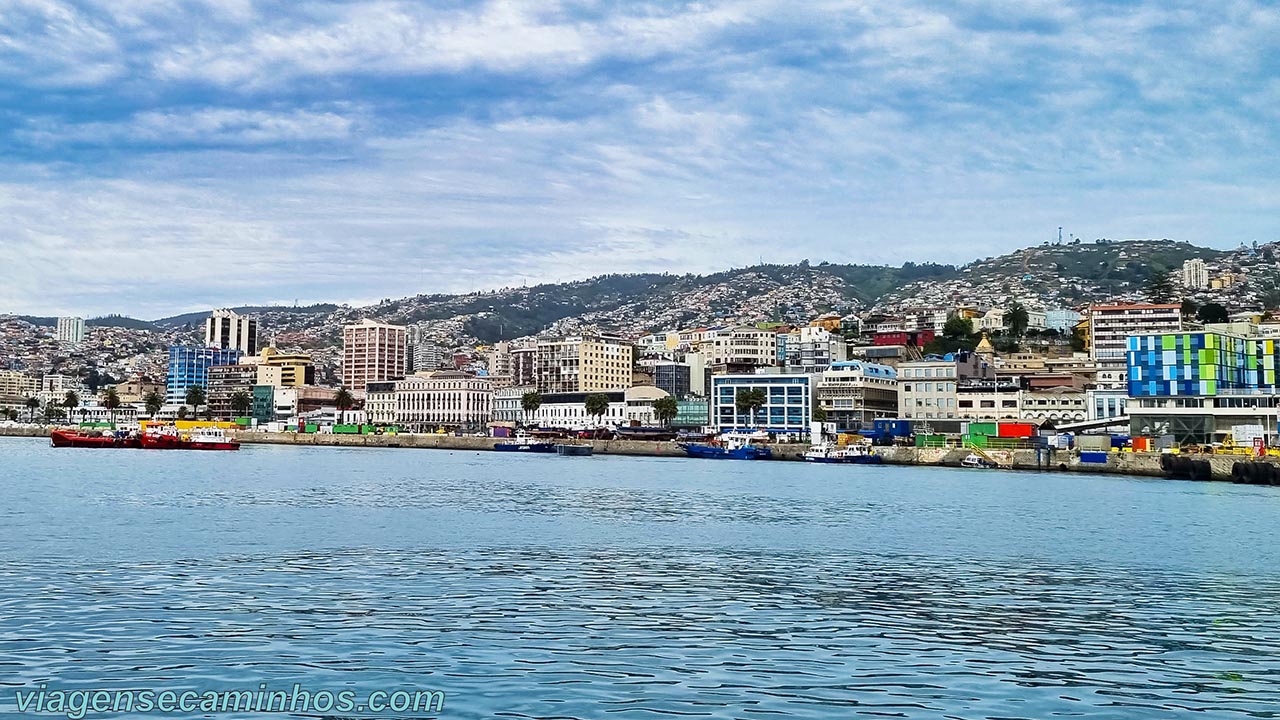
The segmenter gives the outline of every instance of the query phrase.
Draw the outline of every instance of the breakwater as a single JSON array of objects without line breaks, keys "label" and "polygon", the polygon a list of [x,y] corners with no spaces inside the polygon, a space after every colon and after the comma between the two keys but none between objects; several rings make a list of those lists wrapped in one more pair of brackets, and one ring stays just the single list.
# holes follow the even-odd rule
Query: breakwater
[{"label": "breakwater", "polygon": [[[1097,473],[1204,480],[1245,481],[1269,484],[1259,476],[1280,480],[1280,465],[1239,455],[1210,455],[1180,456],[1177,467],[1173,467],[1173,456],[1139,452],[1107,452],[1105,462],[1084,462],[1081,453],[1064,450],[986,450],[984,455],[1005,469]],[[232,432],[236,439],[247,444],[273,444],[311,446],[408,448],[462,451],[491,451],[502,438],[457,436],[437,434],[360,435],[304,433]],[[890,465],[941,466],[958,466],[971,450],[953,448],[879,447],[875,450]],[[685,457],[677,443],[666,441],[612,440],[590,440],[594,454],[669,457]],[[772,444],[775,460],[801,461],[808,444]],[[46,437],[49,429],[42,427],[0,427],[0,436]],[[1261,471],[1241,474],[1242,465],[1263,466]]]}]

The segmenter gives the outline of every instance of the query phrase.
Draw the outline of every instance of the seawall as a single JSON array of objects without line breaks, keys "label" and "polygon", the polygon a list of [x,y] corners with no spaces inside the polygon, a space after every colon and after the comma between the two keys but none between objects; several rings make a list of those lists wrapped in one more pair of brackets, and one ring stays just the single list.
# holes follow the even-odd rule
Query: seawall
[{"label": "seawall", "polygon": [[[232,432],[242,443],[342,447],[371,447],[441,449],[468,451],[492,451],[501,438],[459,436],[435,434],[359,435],[305,433]],[[986,455],[1003,467],[1022,470],[1110,473],[1134,476],[1167,477],[1159,453],[1112,452],[1107,454],[1106,463],[1085,463],[1078,452],[1058,450],[1051,453],[1028,450],[986,450]],[[879,447],[875,450],[889,465],[958,466],[970,452],[966,449],[946,448]],[[590,443],[595,454],[661,457],[685,457],[684,453],[674,441],[596,440]],[[1237,455],[1197,455],[1184,457],[1208,463],[1209,476],[1197,479],[1232,480],[1233,466],[1238,462],[1250,462],[1250,457]],[[802,460],[807,444],[773,444],[774,459],[792,461]],[[0,426],[0,436],[27,437],[48,437],[47,427]],[[1270,462],[1275,477],[1280,477],[1280,466]]]}]

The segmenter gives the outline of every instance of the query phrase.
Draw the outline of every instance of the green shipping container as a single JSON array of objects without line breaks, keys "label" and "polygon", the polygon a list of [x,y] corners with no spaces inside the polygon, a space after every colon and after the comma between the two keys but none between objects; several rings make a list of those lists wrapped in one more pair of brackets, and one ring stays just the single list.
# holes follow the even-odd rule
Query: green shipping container
[{"label": "green shipping container", "polygon": [[946,446],[946,436],[942,435],[917,435],[915,438],[915,446],[929,448],[941,448]]},{"label": "green shipping container", "polygon": [[310,433],[314,433],[318,431],[318,424],[306,424],[304,427],[303,432]]},{"label": "green shipping container", "polygon": [[964,444],[969,447],[985,448],[988,447],[988,436],[979,434],[979,435],[970,434],[963,436]]},{"label": "green shipping container", "polygon": [[333,434],[359,434],[359,426],[354,424],[333,425]]},{"label": "green shipping container", "polygon": [[968,434],[973,435],[998,436],[998,423],[994,422],[971,422],[968,426]]}]

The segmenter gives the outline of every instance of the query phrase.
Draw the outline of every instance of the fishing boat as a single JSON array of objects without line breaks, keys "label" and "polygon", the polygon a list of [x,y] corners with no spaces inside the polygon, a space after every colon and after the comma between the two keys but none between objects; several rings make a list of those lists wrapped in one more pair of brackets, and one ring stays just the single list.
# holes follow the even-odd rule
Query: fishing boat
[{"label": "fishing boat", "polygon": [[179,431],[175,428],[166,427],[153,429],[149,428],[141,437],[141,447],[145,449],[225,450],[237,450],[241,447],[239,442],[228,437],[221,428],[201,428],[188,431]]},{"label": "fishing boat", "polygon": [[71,430],[72,429],[57,429],[50,432],[51,443],[53,447],[106,448],[141,448],[141,443],[140,439],[136,434],[123,431],[112,432]]},{"label": "fishing boat", "polygon": [[804,455],[804,460],[808,462],[840,464],[882,464],[884,459],[863,445],[836,446],[829,443],[821,443],[811,447]]},{"label": "fishing boat", "polygon": [[574,444],[564,443],[554,445],[556,453],[563,456],[591,456],[593,452],[593,447],[588,444]]},{"label": "fishing boat", "polygon": [[726,433],[717,441],[705,444],[697,443],[680,443],[679,445],[689,457],[704,459],[726,459],[749,460],[772,459],[772,452],[770,448],[753,444],[752,437],[739,434]]},{"label": "fishing boat", "polygon": [[537,453],[557,453],[556,443],[536,440],[525,434],[521,433],[514,438],[512,442],[496,443],[493,449],[497,451]]}]

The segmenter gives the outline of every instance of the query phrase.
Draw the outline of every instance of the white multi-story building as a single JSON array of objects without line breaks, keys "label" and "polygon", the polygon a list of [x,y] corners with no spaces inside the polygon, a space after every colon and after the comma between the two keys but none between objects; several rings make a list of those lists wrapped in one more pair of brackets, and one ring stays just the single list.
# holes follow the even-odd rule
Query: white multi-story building
[{"label": "white multi-story building", "polygon": [[1184,260],[1182,271],[1182,282],[1184,287],[1190,289],[1204,289],[1209,287],[1209,274],[1208,269],[1204,261],[1199,258]]},{"label": "white multi-story building", "polygon": [[363,391],[367,383],[397,379],[405,376],[407,363],[407,340],[405,327],[364,319],[358,323],[345,326],[343,358],[341,373],[342,385],[353,391]]},{"label": "white multi-story building", "polygon": [[492,421],[506,423],[524,423],[526,419],[522,404],[522,400],[525,394],[537,390],[533,385],[525,385],[521,386],[511,386],[500,388],[495,388],[493,402]]},{"label": "white multi-story building", "polygon": [[488,377],[471,375],[460,371],[442,370],[415,374],[399,380],[371,382],[366,385],[366,412],[371,423],[395,425],[411,432],[431,432],[440,427],[480,430],[492,420],[493,392]]},{"label": "white multi-story building", "polygon": [[58,317],[56,325],[56,338],[60,343],[76,345],[83,342],[85,333],[85,324],[83,318],[77,317]]},{"label": "white multi-story building", "polygon": [[1070,387],[1059,387],[1039,390],[1029,390],[1022,393],[1020,419],[1043,424],[1047,421],[1056,425],[1087,420],[1089,415],[1087,394],[1084,390]]},{"label": "white multi-story building", "polygon": [[1022,404],[1022,390],[1016,381],[995,379],[997,380],[972,380],[956,384],[955,394],[956,404],[956,417],[969,420],[1019,420]]},{"label": "white multi-story building", "polygon": [[836,335],[821,327],[808,326],[797,329],[786,336],[785,368],[787,372],[823,372],[835,362],[848,360],[847,345],[843,337]]},{"label": "white multi-story building", "polygon": [[995,377],[994,370],[986,360],[976,353],[961,352],[942,356],[928,356],[920,360],[901,363],[898,367],[898,375],[900,395],[900,416],[909,419],[955,419],[960,417],[958,410],[957,386],[959,382],[974,380],[989,380]]},{"label": "white multi-story building", "polygon": [[749,326],[722,329],[709,339],[703,339],[701,349],[710,355],[710,364],[718,365],[774,366],[778,364],[777,351],[777,333],[772,330],[765,330]]},{"label": "white multi-story building", "polygon": [[1094,305],[1089,310],[1090,357],[1097,365],[1097,384],[1101,389],[1123,389],[1127,387],[1127,340],[1129,336],[1152,333],[1178,332],[1182,330],[1181,304],[1120,304],[1116,305]]},{"label": "white multi-story building", "polygon": [[817,405],[823,408],[826,415],[826,421],[835,423],[839,431],[856,431],[877,419],[899,417],[899,398],[897,370],[886,365],[854,360],[832,363],[829,369],[823,372],[817,387]]},{"label": "white multi-story building", "polygon": [[205,347],[239,350],[242,355],[255,355],[258,351],[258,322],[256,318],[243,316],[229,309],[218,309],[211,312],[205,323]]},{"label": "white multi-story building", "polygon": [[[621,390],[590,393],[585,392],[544,394],[542,404],[537,411],[531,414],[529,422],[537,426],[573,429],[588,428],[598,426],[655,425],[657,421],[652,406],[654,401],[669,394],[654,386],[637,386]],[[608,409],[602,416],[596,417],[589,416],[586,411],[586,397],[592,394],[602,394],[608,399]]]}]

